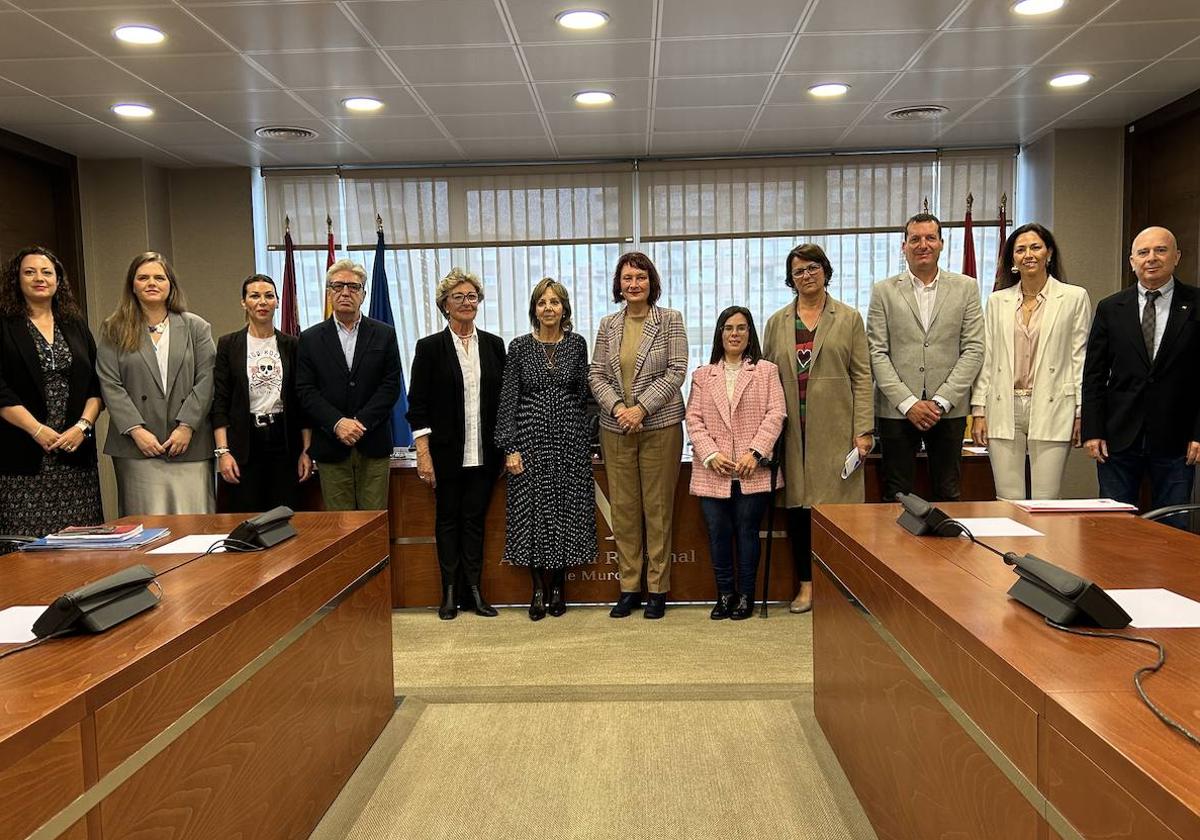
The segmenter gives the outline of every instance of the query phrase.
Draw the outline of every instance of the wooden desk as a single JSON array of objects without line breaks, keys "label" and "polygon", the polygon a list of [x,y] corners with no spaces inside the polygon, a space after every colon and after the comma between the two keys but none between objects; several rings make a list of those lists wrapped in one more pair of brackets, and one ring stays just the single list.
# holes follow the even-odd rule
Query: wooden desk
[{"label": "wooden desk", "polygon": [[[436,606],[441,598],[434,532],[434,500],[432,491],[417,478],[414,462],[392,461],[390,491],[390,527],[393,568],[393,607]],[[717,595],[709,556],[708,537],[698,499],[688,492],[692,466],[691,461],[682,463],[675,496],[671,598],[677,601],[709,601]],[[599,549],[596,561],[569,574],[566,597],[574,603],[602,603],[614,601],[619,591],[616,551],[607,517],[607,476],[603,462],[593,465],[597,492],[597,538]],[[527,570],[502,564],[505,528],[505,481],[500,479],[486,518],[482,588],[486,596],[496,604],[528,603],[530,586]],[[775,543],[772,550],[771,597],[776,600],[791,600],[796,587],[784,511],[778,510],[775,519]],[[994,499],[995,493],[988,456],[963,453],[963,498],[970,500]],[[865,466],[866,499],[880,501],[879,455],[871,455]],[[919,456],[915,490],[928,496],[929,478],[925,457]],[[764,519],[762,549],[765,558],[766,523]],[[760,561],[759,593],[764,569]],[[310,501],[319,504],[319,492]]]},{"label": "wooden desk", "polygon": [[[290,838],[307,836],[394,712],[387,526],[381,512],[332,514],[300,513],[294,520],[299,536],[263,553],[209,555],[162,577],[162,603],[101,635],[64,638],[0,661],[0,838],[33,836],[122,840],[126,838]],[[57,595],[137,562],[163,571],[187,555],[150,555],[136,551],[18,553],[0,558],[3,589],[0,606],[47,603]],[[232,515],[141,518],[147,526],[166,525],[176,534],[227,532],[243,517]]]},{"label": "wooden desk", "polygon": [[[964,540],[912,537],[894,523],[899,506],[818,506],[814,516],[814,699],[817,717],[881,840],[897,838],[1179,838],[1200,838],[1200,751],[1158,721],[1137,699],[1132,683],[1133,671],[1155,660],[1152,648],[1128,643],[1071,636],[1046,626],[1040,617],[1005,596],[1015,576],[996,556]],[[1107,588],[1163,587],[1200,599],[1200,537],[1122,514],[1028,516],[1006,502],[946,504],[947,513],[960,516],[1008,515],[1045,533],[1044,538],[994,538],[985,541],[1001,549],[1036,553]],[[1144,680],[1151,699],[1195,731],[1200,720],[1200,630],[1129,630],[1164,642],[1169,653],[1164,672]]]}]

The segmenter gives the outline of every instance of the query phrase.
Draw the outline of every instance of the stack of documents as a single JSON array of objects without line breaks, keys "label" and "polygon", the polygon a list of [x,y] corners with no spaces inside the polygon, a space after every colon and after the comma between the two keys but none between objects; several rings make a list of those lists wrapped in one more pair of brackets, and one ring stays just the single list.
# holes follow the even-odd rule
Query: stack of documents
[{"label": "stack of documents", "polygon": [[[87,549],[91,550],[136,548],[147,544],[170,533],[168,528],[145,528],[138,526],[118,526],[123,530],[109,534],[96,533],[73,535],[60,532],[20,546],[21,550],[26,551],[70,549]],[[133,528],[137,530],[124,530]]]},{"label": "stack of documents", "polygon": [[1137,506],[1106,498],[1091,499],[1016,500],[1006,500],[1029,513],[1050,512],[1136,512]]}]

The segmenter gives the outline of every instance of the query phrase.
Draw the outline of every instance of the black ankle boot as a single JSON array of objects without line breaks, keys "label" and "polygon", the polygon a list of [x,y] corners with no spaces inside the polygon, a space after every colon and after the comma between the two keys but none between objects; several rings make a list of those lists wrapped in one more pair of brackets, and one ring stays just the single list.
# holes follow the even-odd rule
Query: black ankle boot
[{"label": "black ankle boot", "polygon": [[545,598],[541,570],[531,566],[530,571],[533,587],[531,601],[528,613],[531,620],[538,621],[544,618],[546,614]]},{"label": "black ankle boot", "polygon": [[731,609],[730,616],[731,620],[742,620],[752,617],[754,605],[754,600],[751,596],[744,594],[737,595],[736,605]]},{"label": "black ankle boot", "polygon": [[610,611],[610,617],[617,618],[623,618],[631,615],[632,610],[641,605],[641,592],[621,592],[620,596],[617,602]]},{"label": "black ankle boot", "polygon": [[481,594],[479,586],[470,586],[470,593],[473,601],[475,614],[484,617],[494,617],[498,615],[497,610],[487,603]]},{"label": "black ankle boot", "polygon": [[736,600],[736,593],[720,593],[715,605],[710,614],[710,619],[715,620],[719,620],[728,618]]},{"label": "black ankle boot", "polygon": [[455,594],[453,585],[445,586],[443,601],[438,610],[438,618],[444,620],[451,620],[457,617],[458,608],[455,599]]},{"label": "black ankle boot", "polygon": [[667,595],[666,593],[649,593],[643,616],[645,619],[659,619],[663,618],[665,614]]},{"label": "black ankle boot", "polygon": [[564,593],[565,571],[561,569],[554,571],[552,578],[551,589],[548,612],[551,616],[556,617],[562,616],[566,610],[566,606]]}]

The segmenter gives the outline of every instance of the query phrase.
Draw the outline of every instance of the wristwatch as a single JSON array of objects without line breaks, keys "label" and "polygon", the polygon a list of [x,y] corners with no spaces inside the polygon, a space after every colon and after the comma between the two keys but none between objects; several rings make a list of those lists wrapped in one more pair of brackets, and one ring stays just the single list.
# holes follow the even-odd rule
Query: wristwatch
[{"label": "wristwatch", "polygon": [[74,425],[82,431],[85,437],[91,436],[93,429],[93,424],[85,418],[80,418]]},{"label": "wristwatch", "polygon": [[749,451],[757,462],[761,463],[764,459],[764,455],[756,450],[751,448]]}]

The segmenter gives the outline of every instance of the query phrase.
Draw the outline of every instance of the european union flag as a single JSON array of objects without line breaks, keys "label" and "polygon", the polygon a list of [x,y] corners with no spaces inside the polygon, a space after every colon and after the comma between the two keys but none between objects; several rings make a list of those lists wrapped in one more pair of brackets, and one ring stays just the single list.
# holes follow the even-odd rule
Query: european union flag
[{"label": "european union flag", "polygon": [[[395,327],[384,261],[385,257],[384,234],[381,228],[377,233],[377,245],[372,275],[368,316],[391,326]],[[407,395],[404,375],[402,369],[399,396],[393,408],[392,426],[393,438],[393,446],[404,447],[412,446],[413,441],[411,429],[406,418],[407,407]]]}]

